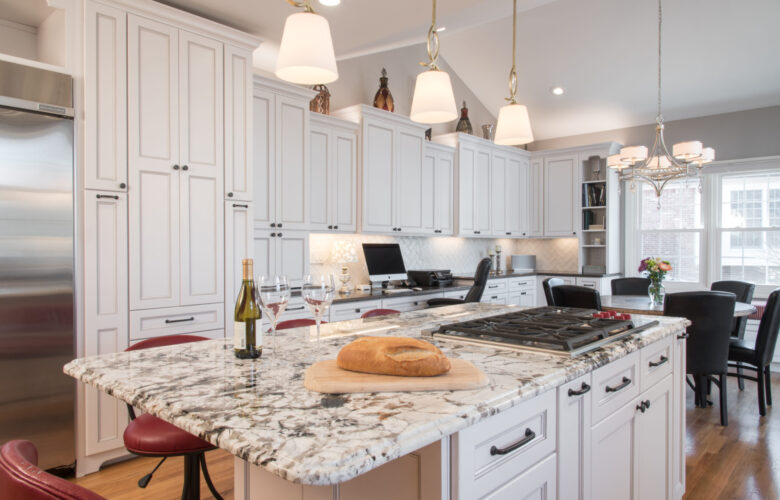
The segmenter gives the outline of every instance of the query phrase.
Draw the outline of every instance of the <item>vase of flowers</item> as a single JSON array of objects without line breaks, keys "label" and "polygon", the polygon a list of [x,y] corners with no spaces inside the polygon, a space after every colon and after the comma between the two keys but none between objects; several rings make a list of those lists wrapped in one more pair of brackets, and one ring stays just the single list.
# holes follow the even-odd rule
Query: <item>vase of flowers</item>
[{"label": "vase of flowers", "polygon": [[651,283],[648,288],[648,295],[653,306],[659,306],[663,305],[665,293],[665,289],[662,283],[667,273],[673,269],[671,265],[668,261],[655,258],[649,257],[641,260],[638,271],[650,279]]}]

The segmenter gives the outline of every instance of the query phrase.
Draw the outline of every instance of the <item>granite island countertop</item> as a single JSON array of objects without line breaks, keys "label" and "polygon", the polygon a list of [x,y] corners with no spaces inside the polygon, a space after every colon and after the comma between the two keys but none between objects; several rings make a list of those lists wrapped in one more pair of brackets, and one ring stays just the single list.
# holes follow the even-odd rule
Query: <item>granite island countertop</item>
[{"label": "granite island countertop", "polygon": [[[659,325],[574,359],[548,354],[512,351],[445,341],[434,341],[449,357],[467,359],[487,374],[491,382],[485,388],[467,391],[327,395],[310,392],[303,387],[303,373],[317,353],[313,327],[280,331],[275,366],[267,349],[260,360],[239,360],[234,357],[230,340],[214,340],[131,352],[102,355],[74,360],[63,368],[67,374],[211,442],[238,457],[290,481],[316,485],[338,484],[418,449],[626,355],[685,327],[687,321],[681,318],[633,316],[637,324],[658,319]],[[359,334],[419,336],[423,330],[436,328],[440,325],[519,310],[525,307],[475,303],[409,312],[404,314],[323,325],[320,358],[334,358],[340,348]]]}]

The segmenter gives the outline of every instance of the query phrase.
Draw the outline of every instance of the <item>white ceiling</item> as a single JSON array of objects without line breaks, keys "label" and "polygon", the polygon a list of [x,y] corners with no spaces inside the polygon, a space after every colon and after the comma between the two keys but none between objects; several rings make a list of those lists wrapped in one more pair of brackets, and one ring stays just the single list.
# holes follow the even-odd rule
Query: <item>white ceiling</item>
[{"label": "white ceiling", "polygon": [[[519,0],[518,40],[519,100],[528,106],[537,140],[653,123],[655,117],[656,55],[656,1],[650,0]],[[780,28],[780,0],[702,0],[666,1],[664,5],[664,118],[671,120],[780,104]],[[443,0],[438,3],[438,25],[448,27],[441,35],[441,55],[487,108],[496,115],[507,94],[507,76],[511,63],[511,0]],[[337,58],[343,59],[422,42],[430,22],[430,2],[422,0],[343,0],[339,7],[323,7],[313,0],[316,9],[330,21]],[[296,10],[283,0],[164,0],[170,4],[266,38],[270,54],[280,38],[285,17]],[[565,96],[555,97],[548,91],[553,84],[565,87]]]}]

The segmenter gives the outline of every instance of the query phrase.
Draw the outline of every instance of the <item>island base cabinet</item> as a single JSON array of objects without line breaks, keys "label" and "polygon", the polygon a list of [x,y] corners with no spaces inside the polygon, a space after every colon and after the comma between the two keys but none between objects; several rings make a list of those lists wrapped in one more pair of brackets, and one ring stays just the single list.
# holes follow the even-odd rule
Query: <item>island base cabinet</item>
[{"label": "island base cabinet", "polygon": [[304,485],[291,482],[237,458],[234,465],[235,496],[236,500],[293,500],[439,500],[443,499],[441,486],[442,450],[441,443],[437,442],[412,453],[403,456],[346,482],[331,486],[320,486]]},{"label": "island base cabinet", "polygon": [[[478,498],[482,500],[555,500],[559,497],[556,488],[556,455],[551,455],[532,467],[486,495]],[[559,498],[564,499],[569,498],[562,496]]]}]

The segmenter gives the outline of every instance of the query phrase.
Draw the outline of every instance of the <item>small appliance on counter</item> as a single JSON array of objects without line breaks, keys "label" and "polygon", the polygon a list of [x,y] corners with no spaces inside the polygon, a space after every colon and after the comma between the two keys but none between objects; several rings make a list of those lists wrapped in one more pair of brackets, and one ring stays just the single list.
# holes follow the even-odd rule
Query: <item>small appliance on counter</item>
[{"label": "small appliance on counter", "polygon": [[517,273],[532,273],[536,271],[536,255],[511,255],[511,262],[512,272]]},{"label": "small appliance on counter", "polygon": [[414,282],[418,286],[434,287],[439,286],[447,286],[452,284],[453,280],[453,275],[450,270],[409,270],[407,272],[408,278]]}]

